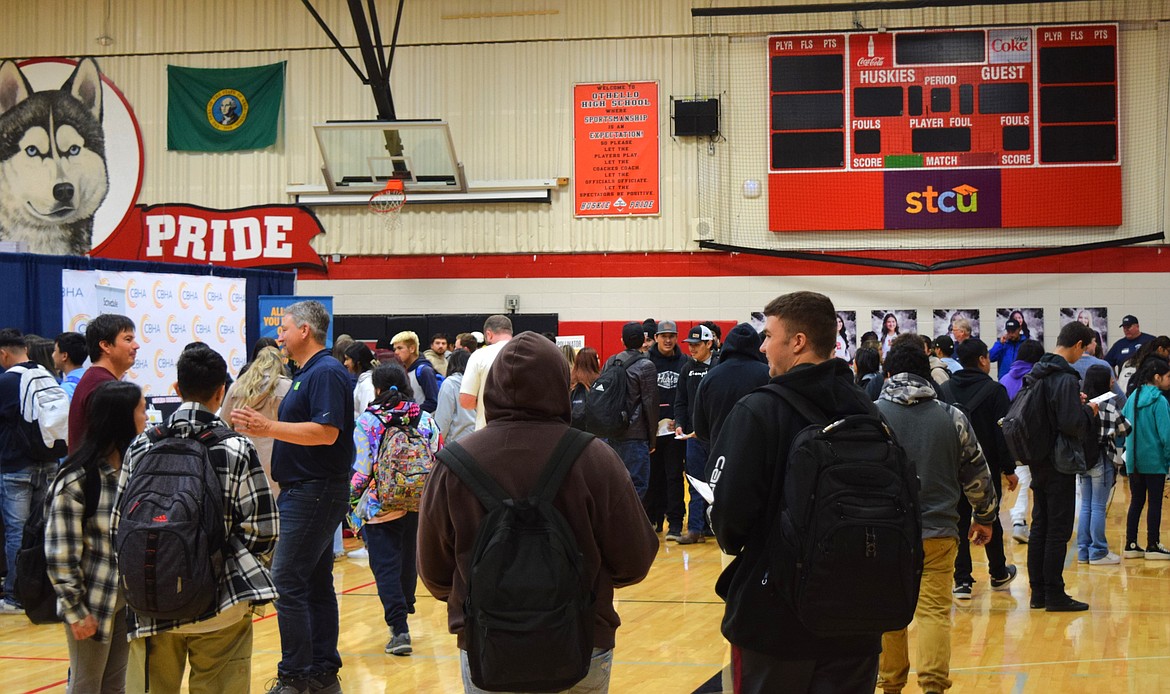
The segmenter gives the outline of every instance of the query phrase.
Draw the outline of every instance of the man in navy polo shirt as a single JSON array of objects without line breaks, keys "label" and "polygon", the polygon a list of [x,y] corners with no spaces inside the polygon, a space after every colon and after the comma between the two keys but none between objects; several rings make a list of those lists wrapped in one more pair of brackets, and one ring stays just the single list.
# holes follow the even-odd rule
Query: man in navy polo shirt
[{"label": "man in navy polo shirt", "polygon": [[285,308],[278,341],[301,368],[293,374],[293,385],[279,408],[279,421],[270,420],[249,407],[232,411],[232,424],[244,434],[273,437],[272,474],[282,490],[278,500],[281,527],[272,566],[272,578],[280,595],[276,602],[282,650],[276,681],[268,691],[277,694],[302,694],[306,692],[341,693],[337,673],[342,664],[338,649],[339,615],[333,580],[332,536],[348,509],[349,475],[354,455],[352,389],[348,372],[324,347],[330,318],[323,305],[315,301],[302,301]]}]

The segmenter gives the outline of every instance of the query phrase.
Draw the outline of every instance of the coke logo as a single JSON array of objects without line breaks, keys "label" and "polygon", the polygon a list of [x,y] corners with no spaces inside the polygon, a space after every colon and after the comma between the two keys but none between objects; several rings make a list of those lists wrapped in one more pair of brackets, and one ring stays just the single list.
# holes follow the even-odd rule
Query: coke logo
[{"label": "coke logo", "polygon": [[885,56],[875,56],[873,57],[859,57],[857,60],[857,67],[884,67]]},{"label": "coke logo", "polygon": [[1030,40],[1026,37],[1015,37],[1008,39],[993,39],[991,42],[991,48],[992,52],[1000,53],[1009,52],[1020,52],[1029,51]]}]

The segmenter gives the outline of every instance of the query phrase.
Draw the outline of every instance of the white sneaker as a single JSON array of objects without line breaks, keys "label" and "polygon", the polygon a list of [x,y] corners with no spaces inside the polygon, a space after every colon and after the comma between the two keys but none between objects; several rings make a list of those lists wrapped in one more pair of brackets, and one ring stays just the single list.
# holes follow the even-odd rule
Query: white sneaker
[{"label": "white sneaker", "polygon": [[1022,544],[1027,544],[1029,540],[1030,532],[1028,525],[1026,524],[1014,524],[1012,536],[1015,541]]},{"label": "white sneaker", "polygon": [[25,611],[22,606],[7,599],[0,599],[0,614],[15,614],[24,615]]},{"label": "white sneaker", "polygon": [[1109,552],[1106,556],[1096,559],[1091,559],[1089,562],[1090,565],[1115,565],[1121,563],[1121,557],[1115,553]]},{"label": "white sneaker", "polygon": [[1170,550],[1167,550],[1160,542],[1153,545],[1148,546],[1144,554],[1144,558],[1147,560],[1170,560]]},{"label": "white sneaker", "polygon": [[348,552],[347,555],[350,559],[361,560],[368,560],[369,557],[367,548],[361,546],[361,548]]}]

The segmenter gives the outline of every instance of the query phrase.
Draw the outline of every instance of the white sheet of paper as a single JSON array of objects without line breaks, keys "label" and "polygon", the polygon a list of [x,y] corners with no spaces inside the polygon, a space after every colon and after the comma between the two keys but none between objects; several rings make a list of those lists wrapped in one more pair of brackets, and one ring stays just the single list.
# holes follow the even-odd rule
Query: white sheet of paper
[{"label": "white sheet of paper", "polygon": [[688,480],[699,493],[706,502],[710,504],[714,503],[713,491],[712,487],[706,482],[688,474],[686,476]]},{"label": "white sheet of paper", "polygon": [[1100,404],[1105,402],[1116,397],[1116,392],[1108,391],[1098,396],[1091,399],[1090,398],[1090,402],[1100,405]]}]

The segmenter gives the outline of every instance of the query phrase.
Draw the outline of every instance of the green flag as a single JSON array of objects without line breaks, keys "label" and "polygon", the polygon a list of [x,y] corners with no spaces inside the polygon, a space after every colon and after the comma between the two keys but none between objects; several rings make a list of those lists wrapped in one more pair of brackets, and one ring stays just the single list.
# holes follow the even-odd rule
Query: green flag
[{"label": "green flag", "polygon": [[259,149],[275,145],[284,84],[285,61],[276,64],[247,68],[202,69],[168,65],[168,123],[167,146],[169,150],[190,151],[226,151]]}]

